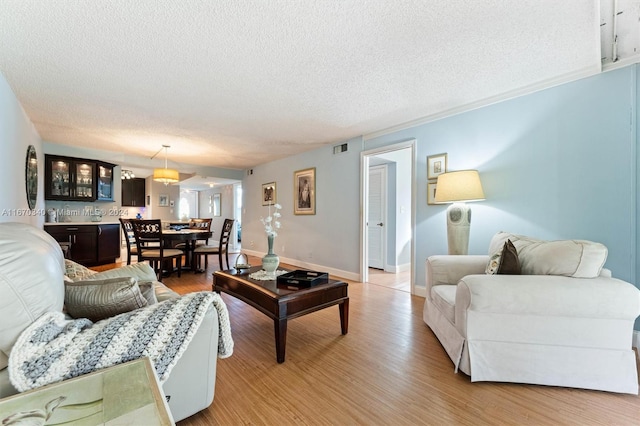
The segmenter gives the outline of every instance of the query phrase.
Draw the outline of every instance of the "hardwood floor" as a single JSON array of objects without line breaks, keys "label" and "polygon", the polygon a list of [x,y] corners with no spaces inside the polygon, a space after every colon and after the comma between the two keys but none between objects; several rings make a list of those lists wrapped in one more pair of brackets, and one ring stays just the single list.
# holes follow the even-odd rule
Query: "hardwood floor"
[{"label": "hardwood floor", "polygon": [[[467,375],[454,373],[454,367],[436,338],[422,320],[423,299],[391,288],[364,283],[349,282],[350,304],[349,334],[341,336],[338,310],[336,306],[289,321],[286,360],[283,364],[276,364],[273,323],[265,316],[242,302],[224,294],[222,296],[228,306],[235,345],[234,353],[230,358],[218,360],[214,401],[209,408],[183,421],[178,425],[288,425],[379,424],[478,425],[482,424],[547,425],[640,425],[640,397],[587,390],[501,383],[471,382]],[[211,274],[217,267],[217,261],[212,261],[206,274],[186,274],[165,278],[164,283],[180,293],[211,290]],[[250,258],[251,264],[260,264],[258,259]]]},{"label": "hardwood floor", "polygon": [[367,283],[374,284],[398,290],[400,291],[411,292],[411,279],[409,271],[394,273],[390,273],[379,269],[369,268],[369,275]]}]

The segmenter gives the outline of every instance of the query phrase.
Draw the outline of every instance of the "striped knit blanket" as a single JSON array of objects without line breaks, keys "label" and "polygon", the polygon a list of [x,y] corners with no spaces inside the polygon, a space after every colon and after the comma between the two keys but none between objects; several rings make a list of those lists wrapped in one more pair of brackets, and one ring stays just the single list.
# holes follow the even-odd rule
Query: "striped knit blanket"
[{"label": "striped knit blanket", "polygon": [[233,353],[233,345],[227,308],[218,294],[209,292],[199,292],[172,299],[93,323],[87,319],[67,320],[62,312],[49,312],[40,317],[21,334],[11,352],[9,362],[10,379],[15,388],[21,392],[85,374],[104,368],[146,356],[150,358],[161,384],[167,379],[173,367],[186,349],[201,323],[211,303],[217,311],[219,325],[218,358],[227,358]]}]

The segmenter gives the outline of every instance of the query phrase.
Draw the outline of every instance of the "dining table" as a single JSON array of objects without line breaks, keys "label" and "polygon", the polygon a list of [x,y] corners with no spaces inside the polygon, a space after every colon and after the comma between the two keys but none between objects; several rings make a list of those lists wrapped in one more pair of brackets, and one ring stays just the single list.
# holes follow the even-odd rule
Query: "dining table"
[{"label": "dining table", "polygon": [[162,238],[167,246],[171,246],[177,243],[185,242],[186,267],[182,269],[190,270],[194,272],[204,272],[202,271],[198,271],[193,253],[196,246],[196,242],[199,240],[206,240],[212,237],[212,232],[207,230],[199,229],[191,229],[188,228],[177,230],[172,229],[162,230]]}]

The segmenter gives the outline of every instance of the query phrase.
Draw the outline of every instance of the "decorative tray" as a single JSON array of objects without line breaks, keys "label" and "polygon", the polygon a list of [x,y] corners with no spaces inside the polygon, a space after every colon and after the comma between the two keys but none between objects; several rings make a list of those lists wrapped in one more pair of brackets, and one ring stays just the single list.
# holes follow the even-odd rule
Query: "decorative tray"
[{"label": "decorative tray", "polygon": [[328,273],[302,270],[296,270],[277,276],[277,284],[279,285],[290,286],[298,288],[308,288],[320,284],[327,283],[329,278]]}]

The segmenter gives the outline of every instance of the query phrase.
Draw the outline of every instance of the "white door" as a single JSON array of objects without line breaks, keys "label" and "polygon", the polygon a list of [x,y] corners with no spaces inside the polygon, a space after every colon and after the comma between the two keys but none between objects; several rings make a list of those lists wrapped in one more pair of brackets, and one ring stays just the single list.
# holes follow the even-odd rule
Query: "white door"
[{"label": "white door", "polygon": [[368,232],[368,266],[372,268],[384,269],[385,260],[384,256],[386,244],[385,220],[386,202],[386,192],[387,168],[384,164],[380,166],[374,166],[369,168],[369,185],[367,230]]}]

